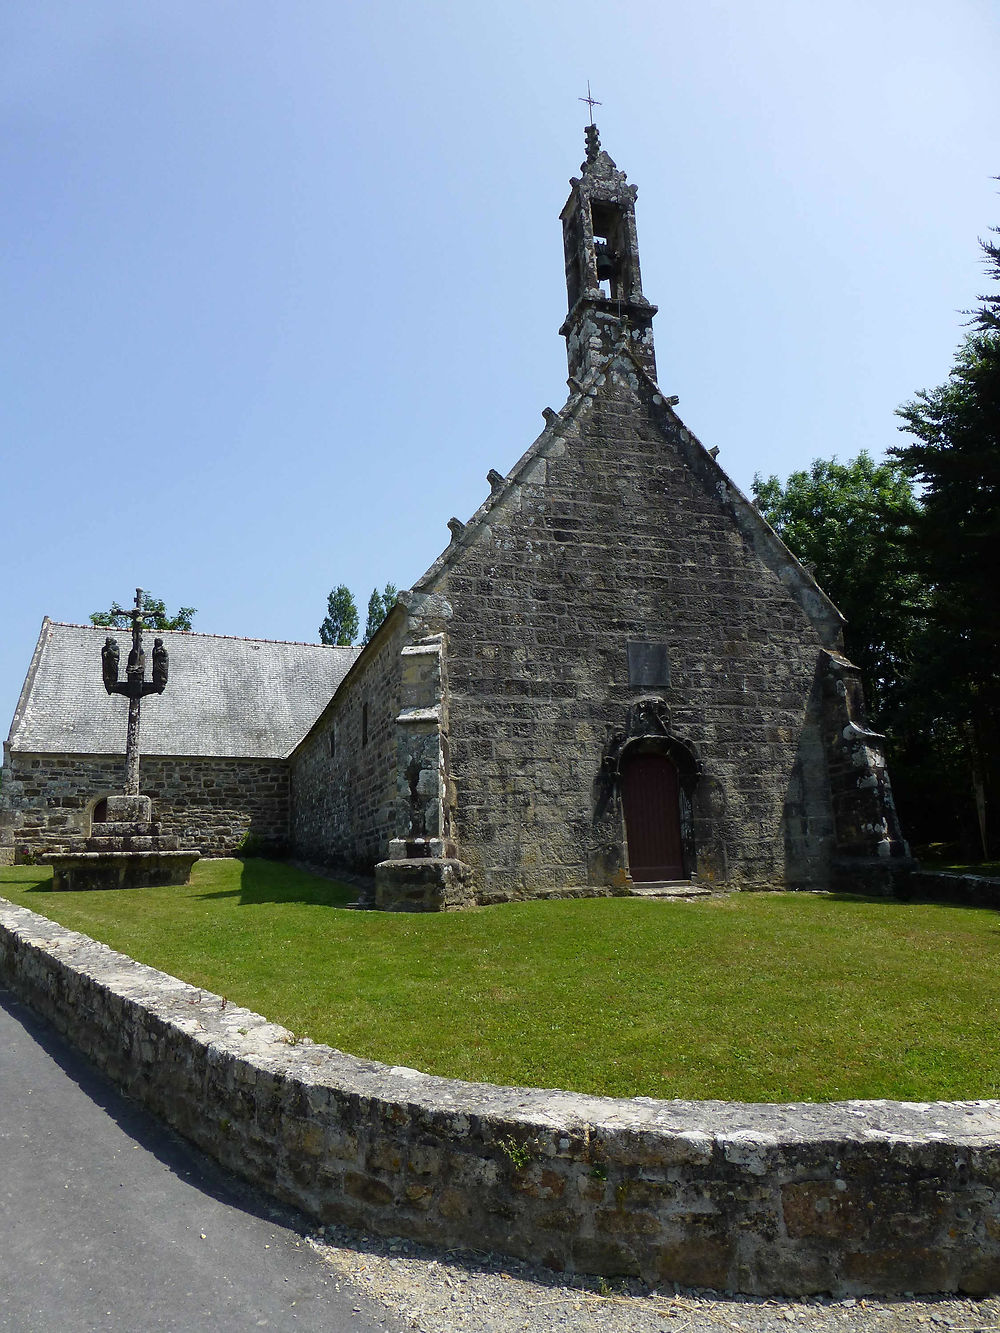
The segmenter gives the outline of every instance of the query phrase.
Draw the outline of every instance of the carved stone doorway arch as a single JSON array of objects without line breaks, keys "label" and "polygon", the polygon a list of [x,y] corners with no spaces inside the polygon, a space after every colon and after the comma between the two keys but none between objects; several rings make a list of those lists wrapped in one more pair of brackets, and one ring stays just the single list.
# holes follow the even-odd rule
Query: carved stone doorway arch
[{"label": "carved stone doorway arch", "polygon": [[635,700],[628,708],[623,730],[609,733],[595,787],[594,846],[588,858],[593,882],[620,882],[627,877],[644,881],[687,878],[696,870],[698,850],[695,845],[694,803],[703,768],[693,747],[673,733],[668,705],[664,699],[651,696]]}]

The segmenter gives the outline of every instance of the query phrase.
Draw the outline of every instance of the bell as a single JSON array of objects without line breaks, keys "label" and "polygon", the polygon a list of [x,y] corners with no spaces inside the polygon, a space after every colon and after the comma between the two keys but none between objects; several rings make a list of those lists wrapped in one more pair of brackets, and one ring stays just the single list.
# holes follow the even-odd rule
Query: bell
[{"label": "bell", "polygon": [[604,241],[596,241],[595,248],[597,275],[599,280],[615,278],[617,270],[616,257]]}]

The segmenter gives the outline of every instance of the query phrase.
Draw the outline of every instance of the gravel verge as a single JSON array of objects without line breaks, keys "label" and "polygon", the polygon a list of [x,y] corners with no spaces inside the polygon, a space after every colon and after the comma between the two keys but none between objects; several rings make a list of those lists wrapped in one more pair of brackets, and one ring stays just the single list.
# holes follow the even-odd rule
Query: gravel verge
[{"label": "gravel verge", "polygon": [[587,1333],[714,1333],[735,1329],[743,1333],[787,1333],[791,1327],[807,1333],[928,1333],[1000,1333],[1000,1296],[977,1302],[946,1296],[877,1300],[872,1298],[783,1300],[724,1295],[717,1292],[669,1287],[654,1291],[637,1281],[624,1282],[558,1274],[544,1268],[490,1254],[443,1252],[402,1240],[377,1238],[334,1225],[308,1237],[310,1243],[338,1273],[340,1280],[381,1304],[405,1327],[429,1333],[549,1333],[562,1328]]}]

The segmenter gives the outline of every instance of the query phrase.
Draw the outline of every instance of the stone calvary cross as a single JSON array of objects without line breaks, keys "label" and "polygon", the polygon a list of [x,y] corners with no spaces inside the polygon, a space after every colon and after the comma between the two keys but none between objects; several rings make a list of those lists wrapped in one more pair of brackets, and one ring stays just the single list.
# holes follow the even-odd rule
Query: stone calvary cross
[{"label": "stone calvary cross", "polygon": [[126,765],[124,795],[139,795],[139,739],[141,699],[151,693],[162,694],[166,687],[168,675],[168,655],[161,638],[155,638],[152,656],[152,681],[145,680],[145,654],[142,638],[144,613],[142,609],[142,589],[137,587],[134,608],[129,612],[132,622],[132,647],[128,657],[125,681],[119,681],[120,647],[112,636],[107,637],[101,653],[104,686],[108,694],[123,694],[129,701],[126,748]]}]

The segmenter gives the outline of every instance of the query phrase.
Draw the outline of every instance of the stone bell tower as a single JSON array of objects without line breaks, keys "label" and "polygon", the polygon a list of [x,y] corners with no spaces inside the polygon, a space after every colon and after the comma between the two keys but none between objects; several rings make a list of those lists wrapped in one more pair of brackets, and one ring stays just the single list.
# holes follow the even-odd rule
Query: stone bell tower
[{"label": "stone bell tower", "polygon": [[586,159],[581,167],[582,177],[571,179],[571,193],[562,213],[568,304],[568,315],[559,332],[566,338],[570,378],[580,381],[627,336],[634,355],[654,379],[656,374],[651,322],[657,308],[642,295],[634,206],[637,190],[601,146],[596,124],[586,126]]}]

